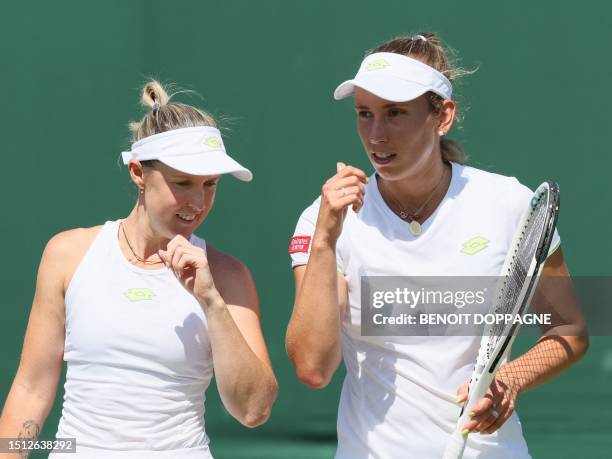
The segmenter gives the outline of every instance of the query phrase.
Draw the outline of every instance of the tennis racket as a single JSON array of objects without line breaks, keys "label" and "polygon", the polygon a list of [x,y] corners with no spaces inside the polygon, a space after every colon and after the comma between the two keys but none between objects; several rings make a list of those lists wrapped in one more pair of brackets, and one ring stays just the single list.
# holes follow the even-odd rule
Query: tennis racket
[{"label": "tennis racket", "polygon": [[[496,289],[490,313],[522,315],[527,311],[550,247],[559,211],[559,188],[556,183],[549,181],[541,184],[535,192],[521,218],[502,269],[501,277]],[[468,392],[468,397],[460,413],[457,425],[445,450],[443,459],[462,459],[467,439],[462,433],[464,424],[470,419],[469,414],[473,405],[485,395],[494,378],[497,371],[510,349],[520,327],[519,323],[487,325],[484,330],[474,371],[471,377]]]}]

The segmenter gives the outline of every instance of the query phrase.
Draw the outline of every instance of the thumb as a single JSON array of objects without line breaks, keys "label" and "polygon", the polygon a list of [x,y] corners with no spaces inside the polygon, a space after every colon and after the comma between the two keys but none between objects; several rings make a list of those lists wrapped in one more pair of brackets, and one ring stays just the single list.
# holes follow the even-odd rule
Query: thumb
[{"label": "thumb", "polygon": [[342,162],[337,162],[337,172],[339,172],[346,167],[346,164]]},{"label": "thumb", "polygon": [[168,264],[167,257],[167,251],[160,249],[158,250],[158,254],[166,266]]},{"label": "thumb", "polygon": [[457,399],[455,400],[457,404],[462,404],[467,400],[468,394],[468,387],[469,387],[468,383],[466,383],[457,389]]}]

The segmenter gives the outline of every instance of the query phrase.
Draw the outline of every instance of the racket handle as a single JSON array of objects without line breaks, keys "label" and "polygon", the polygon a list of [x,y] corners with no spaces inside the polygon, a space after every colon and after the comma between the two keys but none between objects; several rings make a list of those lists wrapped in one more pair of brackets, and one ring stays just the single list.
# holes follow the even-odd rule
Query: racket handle
[{"label": "racket handle", "polygon": [[448,443],[446,448],[444,452],[443,459],[461,459],[463,455],[467,440],[467,437],[463,435],[457,430],[453,435]]},{"label": "racket handle", "polygon": [[[473,377],[470,383],[467,399],[454,431],[448,443],[442,459],[461,459],[463,455],[467,440],[467,435],[462,434],[464,424],[471,419],[469,415],[473,407],[486,393],[493,379],[494,375],[487,372],[478,377]],[[479,372],[483,369],[479,368]]]}]

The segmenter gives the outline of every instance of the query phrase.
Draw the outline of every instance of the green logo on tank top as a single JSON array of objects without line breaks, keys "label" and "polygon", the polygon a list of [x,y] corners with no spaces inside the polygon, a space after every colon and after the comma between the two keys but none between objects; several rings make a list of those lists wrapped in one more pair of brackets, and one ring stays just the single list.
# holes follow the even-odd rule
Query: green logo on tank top
[{"label": "green logo on tank top", "polygon": [[146,288],[134,288],[126,291],[124,294],[131,302],[146,300],[152,300],[155,295],[150,289]]},{"label": "green logo on tank top", "polygon": [[490,241],[482,236],[477,236],[463,243],[461,252],[469,255],[473,255],[487,248]]}]

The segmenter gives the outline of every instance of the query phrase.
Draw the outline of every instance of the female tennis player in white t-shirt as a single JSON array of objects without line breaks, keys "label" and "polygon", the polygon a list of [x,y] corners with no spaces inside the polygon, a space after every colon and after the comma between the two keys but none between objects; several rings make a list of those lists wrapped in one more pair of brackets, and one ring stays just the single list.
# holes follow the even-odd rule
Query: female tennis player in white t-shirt
[{"label": "female tennis player in white t-shirt", "polygon": [[258,298],[250,272],[243,264],[192,234],[210,213],[221,174],[229,173],[247,182],[253,174],[227,155],[219,132],[211,115],[192,106],[172,102],[160,84],[152,80],[144,87],[143,102],[151,109],[139,123],[132,123],[135,144],[122,157],[139,192],[136,204],[126,219],[107,221],[104,225],[61,232],[50,240],[43,254],[20,365],[0,419],[0,437],[35,440],[54,402],[63,359],[67,362],[65,393],[57,440],[76,438],[76,453],[55,451],[51,458],[211,458],[204,423],[204,394],[213,376],[226,410],[245,426],[254,427],[267,421],[278,390],[260,328]]},{"label": "female tennis player in white t-shirt", "polygon": [[[364,59],[355,78],[340,85],[334,93],[336,100],[353,95],[360,138],[376,173],[368,177],[359,169],[338,162],[337,171],[323,186],[321,196],[301,214],[290,248],[296,283],[296,299],[286,338],[287,350],[301,382],[316,389],[327,385],[343,358],[347,371],[339,405],[337,459],[359,459],[440,458],[453,430],[478,351],[480,336],[361,336],[361,276],[498,276],[520,217],[532,193],[517,180],[462,165],[465,157],[459,145],[445,137],[455,120],[456,105],[452,98],[452,81],[459,71],[451,67],[435,33],[425,33],[410,37],[401,37],[382,44]],[[549,327],[532,350],[502,366],[490,393],[477,404],[464,432],[468,437],[465,458],[530,458],[515,409],[517,395],[556,376],[585,354],[588,344],[583,318],[573,299],[572,283],[564,283],[562,288],[551,288],[541,281],[535,300],[541,313],[562,300],[571,313],[564,324]],[[555,235],[543,276],[568,276],[559,238]]]}]

